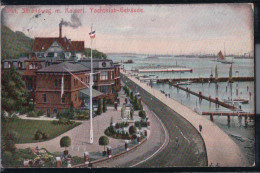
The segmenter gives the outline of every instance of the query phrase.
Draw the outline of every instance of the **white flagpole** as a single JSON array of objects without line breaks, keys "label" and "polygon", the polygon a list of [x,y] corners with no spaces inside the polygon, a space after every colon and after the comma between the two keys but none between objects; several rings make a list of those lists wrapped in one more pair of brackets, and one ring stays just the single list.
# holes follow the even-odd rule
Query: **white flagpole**
[{"label": "white flagpole", "polygon": [[[93,109],[92,104],[92,94],[93,78],[93,71],[92,56],[92,37],[90,37],[91,39],[91,66],[90,81],[90,144],[94,143],[93,142],[93,130],[92,115],[92,110],[93,112],[92,107]],[[92,33],[92,25],[91,27],[91,35]]]},{"label": "white flagpole", "polygon": [[61,80],[61,99],[63,97],[64,91],[64,73]]}]

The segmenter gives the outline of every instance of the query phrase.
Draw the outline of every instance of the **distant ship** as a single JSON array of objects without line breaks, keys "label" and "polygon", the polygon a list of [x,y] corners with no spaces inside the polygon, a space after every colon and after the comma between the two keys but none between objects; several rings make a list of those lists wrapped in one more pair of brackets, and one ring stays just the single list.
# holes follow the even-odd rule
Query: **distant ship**
[{"label": "distant ship", "polygon": [[158,59],[158,57],[154,55],[155,56],[149,56],[145,58],[149,59]]},{"label": "distant ship", "polygon": [[217,61],[223,63],[228,64],[232,64],[233,62],[233,58],[232,61],[226,59],[228,58],[224,57],[221,51],[219,51],[218,56],[218,57]]}]

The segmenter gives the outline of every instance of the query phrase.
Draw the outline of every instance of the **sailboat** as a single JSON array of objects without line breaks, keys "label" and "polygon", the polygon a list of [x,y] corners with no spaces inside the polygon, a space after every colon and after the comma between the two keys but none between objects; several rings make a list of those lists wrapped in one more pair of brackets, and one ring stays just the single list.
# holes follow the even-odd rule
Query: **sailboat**
[{"label": "sailboat", "polygon": [[218,58],[217,61],[225,64],[232,64],[233,62],[233,58],[232,61],[227,60],[227,58],[223,56],[222,51],[221,53],[221,49],[218,54]]}]

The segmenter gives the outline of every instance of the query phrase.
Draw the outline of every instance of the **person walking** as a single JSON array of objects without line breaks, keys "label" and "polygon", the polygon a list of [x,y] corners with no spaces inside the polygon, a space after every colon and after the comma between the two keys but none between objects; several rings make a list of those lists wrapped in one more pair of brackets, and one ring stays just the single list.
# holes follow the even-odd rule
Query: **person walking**
[{"label": "person walking", "polygon": [[200,133],[202,130],[202,125],[200,123],[199,127]]},{"label": "person walking", "polygon": [[179,146],[178,137],[176,137],[175,140],[176,149],[178,149]]}]

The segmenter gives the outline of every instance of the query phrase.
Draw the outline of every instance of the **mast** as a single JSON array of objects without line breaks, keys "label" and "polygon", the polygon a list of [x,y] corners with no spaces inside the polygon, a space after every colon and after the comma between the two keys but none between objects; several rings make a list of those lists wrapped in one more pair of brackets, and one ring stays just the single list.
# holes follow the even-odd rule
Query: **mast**
[{"label": "mast", "polygon": [[[94,143],[93,142],[93,129],[92,114],[93,109],[92,102],[92,94],[93,78],[93,69],[92,54],[92,37],[90,37],[91,39],[91,66],[90,81],[90,144]],[[91,27],[91,34],[92,32],[92,25]]]}]

